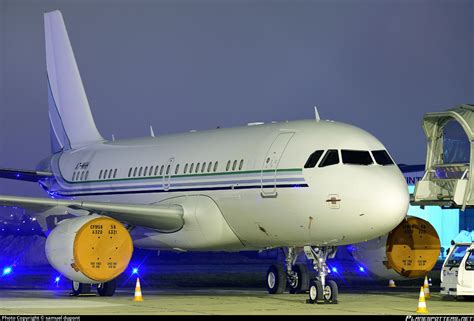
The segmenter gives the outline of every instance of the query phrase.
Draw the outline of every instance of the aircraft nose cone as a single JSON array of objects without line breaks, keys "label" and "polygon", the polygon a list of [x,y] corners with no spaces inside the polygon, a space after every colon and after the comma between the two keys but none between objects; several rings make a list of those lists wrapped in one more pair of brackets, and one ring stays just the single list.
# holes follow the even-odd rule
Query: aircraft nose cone
[{"label": "aircraft nose cone", "polygon": [[370,219],[369,223],[374,229],[390,231],[398,225],[405,217],[407,213],[409,204],[409,197],[408,188],[404,177],[397,168],[394,168],[378,174],[376,180],[376,186],[372,187],[371,191],[372,197],[370,213]]}]

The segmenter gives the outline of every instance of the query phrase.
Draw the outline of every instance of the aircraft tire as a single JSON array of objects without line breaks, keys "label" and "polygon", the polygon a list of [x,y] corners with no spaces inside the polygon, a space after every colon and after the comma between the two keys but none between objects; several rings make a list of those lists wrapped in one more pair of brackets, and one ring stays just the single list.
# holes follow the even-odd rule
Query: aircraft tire
[{"label": "aircraft tire", "polygon": [[271,265],[267,272],[267,290],[269,294],[279,294],[283,293],[286,287],[286,273],[281,265]]}]

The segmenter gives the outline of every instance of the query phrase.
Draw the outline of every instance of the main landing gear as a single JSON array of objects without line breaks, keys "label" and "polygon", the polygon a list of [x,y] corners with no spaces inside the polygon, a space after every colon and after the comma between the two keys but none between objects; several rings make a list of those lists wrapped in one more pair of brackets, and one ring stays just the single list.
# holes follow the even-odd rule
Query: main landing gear
[{"label": "main landing gear", "polygon": [[[115,292],[117,283],[115,279],[108,282],[102,283],[97,284],[97,291],[100,297],[101,296],[113,296]],[[91,290],[91,284],[81,283],[74,281],[72,281],[72,290],[70,294],[71,296],[92,295]]]},{"label": "main landing gear", "polygon": [[287,286],[289,287],[289,292],[293,294],[305,292],[309,289],[309,275],[308,270],[305,264],[297,264],[296,261],[298,253],[292,247],[283,249],[285,256],[285,265],[286,269],[281,265],[271,265],[267,272],[267,289],[270,294],[280,294],[284,292]]},{"label": "main landing gear", "polygon": [[279,294],[284,292],[287,286],[289,287],[289,292],[293,294],[309,292],[309,298],[306,303],[337,303],[338,289],[336,282],[332,280],[326,280],[329,270],[326,264],[326,259],[335,257],[336,251],[336,247],[317,247],[305,246],[303,250],[307,258],[312,261],[314,269],[318,275],[311,280],[306,264],[297,264],[296,260],[299,253],[295,251],[295,248],[284,248],[285,260],[285,268],[281,265],[271,265],[267,272],[267,289],[270,294]]}]

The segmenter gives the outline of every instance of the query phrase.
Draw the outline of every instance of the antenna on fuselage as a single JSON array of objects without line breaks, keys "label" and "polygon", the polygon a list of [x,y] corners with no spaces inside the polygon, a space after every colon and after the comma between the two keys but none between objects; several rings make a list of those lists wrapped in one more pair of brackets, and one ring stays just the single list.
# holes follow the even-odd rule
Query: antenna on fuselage
[{"label": "antenna on fuselage", "polygon": [[316,121],[318,122],[320,121],[320,117],[317,106],[314,106],[315,116]]},{"label": "antenna on fuselage", "polygon": [[151,137],[155,137],[155,135],[152,125],[150,125],[150,133]]}]

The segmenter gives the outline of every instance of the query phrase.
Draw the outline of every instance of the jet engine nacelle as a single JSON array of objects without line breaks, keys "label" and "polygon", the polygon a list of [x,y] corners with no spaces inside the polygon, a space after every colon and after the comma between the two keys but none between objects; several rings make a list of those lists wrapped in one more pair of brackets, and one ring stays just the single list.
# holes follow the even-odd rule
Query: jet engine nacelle
[{"label": "jet engine nacelle", "polygon": [[49,262],[55,269],[70,280],[89,284],[103,283],[114,279],[127,268],[133,252],[133,244],[129,233],[121,223],[111,218],[98,215],[89,215],[63,220],[51,232],[46,241],[46,255]]},{"label": "jet engine nacelle", "polygon": [[352,245],[352,254],[355,260],[361,264],[369,271],[378,277],[386,279],[403,280],[403,279],[424,277],[435,265],[440,254],[440,242],[438,234],[432,225],[427,221],[417,217],[408,216],[397,227],[387,234],[376,239]]}]

